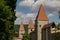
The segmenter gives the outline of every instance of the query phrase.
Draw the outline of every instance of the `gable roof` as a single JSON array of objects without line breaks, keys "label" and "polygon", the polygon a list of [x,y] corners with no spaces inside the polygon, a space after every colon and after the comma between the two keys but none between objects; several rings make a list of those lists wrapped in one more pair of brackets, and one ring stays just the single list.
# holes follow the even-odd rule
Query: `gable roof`
[{"label": "gable roof", "polygon": [[51,27],[53,28],[56,27],[55,23],[53,22],[51,23],[49,23],[43,26],[43,30],[44,29]]},{"label": "gable roof", "polygon": [[47,21],[48,19],[48,18],[45,12],[43,5],[41,5],[39,9],[38,14],[36,18],[36,20],[38,20],[45,21],[43,20]]}]

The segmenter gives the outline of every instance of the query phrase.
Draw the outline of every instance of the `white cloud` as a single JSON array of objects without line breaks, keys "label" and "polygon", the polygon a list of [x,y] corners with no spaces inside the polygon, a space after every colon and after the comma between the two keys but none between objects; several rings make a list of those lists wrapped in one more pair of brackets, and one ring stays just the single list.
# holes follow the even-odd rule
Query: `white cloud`
[{"label": "white cloud", "polygon": [[56,10],[60,10],[60,6],[59,3],[60,5],[60,0],[37,0],[35,3],[34,0],[23,0],[25,1],[21,1],[19,4],[19,5],[24,7],[28,7],[32,9],[34,9],[34,10],[39,8],[40,4],[44,4],[42,5],[46,6],[47,10],[48,9],[54,10],[52,9]]},{"label": "white cloud", "polygon": [[36,13],[29,13],[28,12],[27,17],[35,17],[36,15]]},{"label": "white cloud", "polygon": [[53,14],[48,14],[48,17],[53,17],[55,15]]},{"label": "white cloud", "polygon": [[21,19],[20,21],[21,18],[17,18],[15,22],[15,24],[20,24],[21,23]]},{"label": "white cloud", "polygon": [[[20,6],[22,6],[27,8],[27,7],[33,10],[38,10],[40,5],[40,4],[44,4],[42,5],[46,7],[46,9],[53,10],[52,13],[50,13],[49,12],[48,17],[52,17],[56,15],[57,11],[60,10],[60,6],[59,3],[60,5],[60,0],[37,0],[35,3],[34,0],[24,0],[20,2],[19,5]],[[38,13],[26,13],[26,14],[22,12],[16,12],[17,20],[16,18],[15,24],[20,24],[22,21],[25,25],[26,24],[28,23],[30,18],[32,18],[32,20],[35,20],[35,18],[37,14]],[[56,12],[55,13],[55,11],[56,11]]]},{"label": "white cloud", "polygon": [[16,18],[15,24],[20,24],[22,21],[24,24],[28,24],[31,17],[32,21],[36,20],[35,19],[36,15],[36,13],[28,13],[26,14],[22,12],[16,12],[17,20]]},{"label": "white cloud", "polygon": [[52,12],[50,13],[49,11],[47,15],[49,17],[51,17],[58,16],[58,12],[56,11]]},{"label": "white cloud", "polygon": [[22,1],[18,4],[21,6],[27,7],[31,7],[34,2],[34,0],[26,0]]}]

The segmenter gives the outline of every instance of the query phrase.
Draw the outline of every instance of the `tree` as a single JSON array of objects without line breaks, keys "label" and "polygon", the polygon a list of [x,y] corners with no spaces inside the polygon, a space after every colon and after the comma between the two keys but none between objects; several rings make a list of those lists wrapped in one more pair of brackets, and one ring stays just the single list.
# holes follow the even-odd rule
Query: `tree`
[{"label": "tree", "polygon": [[13,12],[16,6],[16,1],[18,0],[5,0],[7,5],[10,6],[10,7]]},{"label": "tree", "polygon": [[[0,0],[0,40],[12,40],[13,37],[14,36],[14,22],[16,18],[16,16],[15,16],[15,11],[14,11],[16,5],[15,4],[16,4],[16,2],[10,5],[8,4],[9,2],[14,2],[13,0],[10,1],[9,0]],[[13,4],[14,6],[12,6]],[[16,1],[16,0],[15,0]],[[8,1],[9,1],[9,2]],[[14,7],[14,8],[13,7]]]},{"label": "tree", "polygon": [[23,35],[23,40],[30,40],[30,34],[26,33],[24,34]]},{"label": "tree", "polygon": [[60,23],[58,23],[57,26],[58,29],[60,29]]}]

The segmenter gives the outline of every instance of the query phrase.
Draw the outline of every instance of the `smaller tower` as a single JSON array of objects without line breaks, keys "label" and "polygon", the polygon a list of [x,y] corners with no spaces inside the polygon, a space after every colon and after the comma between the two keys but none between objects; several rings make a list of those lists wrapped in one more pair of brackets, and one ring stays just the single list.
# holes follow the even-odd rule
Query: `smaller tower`
[{"label": "smaller tower", "polygon": [[19,38],[22,40],[23,36],[23,35],[25,32],[23,23],[20,24],[19,34]]},{"label": "smaller tower", "polygon": [[28,33],[32,33],[30,32],[34,31],[34,25],[31,19],[30,20],[30,21],[28,25]]}]

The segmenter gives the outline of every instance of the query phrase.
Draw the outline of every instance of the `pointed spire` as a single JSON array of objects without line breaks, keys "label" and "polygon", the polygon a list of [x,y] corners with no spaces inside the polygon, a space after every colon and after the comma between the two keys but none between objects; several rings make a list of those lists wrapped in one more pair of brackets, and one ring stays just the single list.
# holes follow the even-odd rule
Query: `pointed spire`
[{"label": "pointed spire", "polygon": [[24,31],[24,26],[22,22],[20,25],[20,31]]},{"label": "pointed spire", "polygon": [[28,26],[28,29],[33,29],[34,27],[33,20],[32,22],[31,18]]},{"label": "pointed spire", "polygon": [[39,9],[38,14],[36,18],[36,20],[40,20],[43,21],[43,20],[47,21],[48,19],[48,18],[45,12],[43,5],[41,4],[40,8]]}]

